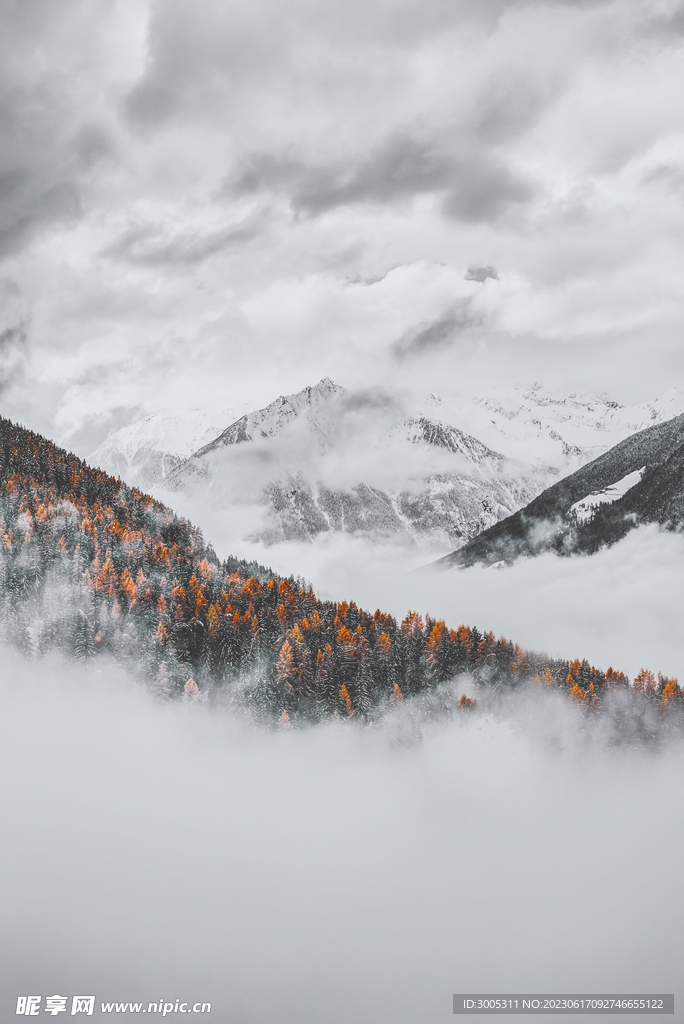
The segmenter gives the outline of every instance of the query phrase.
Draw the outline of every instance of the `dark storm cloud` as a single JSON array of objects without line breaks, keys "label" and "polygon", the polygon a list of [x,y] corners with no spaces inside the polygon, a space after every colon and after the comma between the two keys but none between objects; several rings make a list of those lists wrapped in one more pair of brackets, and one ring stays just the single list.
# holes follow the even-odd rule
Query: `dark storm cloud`
[{"label": "dark storm cloud", "polygon": [[296,11],[289,16],[279,3],[262,2],[254,5],[226,4],[198,1],[191,10],[182,0],[165,0],[165,3],[152,3],[147,39],[147,62],[143,73],[125,97],[124,110],[132,126],[142,132],[154,130],[190,111],[192,116],[209,114],[217,97],[227,98],[228,103],[244,100],[246,90],[261,91],[269,87],[287,62],[287,49],[297,25]]},{"label": "dark storm cloud", "polygon": [[[312,7],[307,0],[295,0],[286,6],[277,0],[258,0],[253,5],[223,4],[200,0],[191,8],[180,0],[153,3],[147,38],[147,59],[144,70],[125,98],[124,109],[131,125],[145,133],[186,117],[209,117],[212,111],[255,111],[269,91],[296,104],[297,114],[347,90],[355,78],[366,78],[371,97],[396,57],[465,24],[477,22],[484,31],[494,31],[502,15],[511,10],[533,6],[595,7],[609,0],[537,0],[485,0],[475,5],[465,0],[378,0],[370,5],[362,0],[327,0]],[[539,102],[528,82],[524,89],[504,80],[491,89],[481,115],[479,129],[482,139],[490,141],[516,132],[515,123],[532,121]],[[367,63],[371,74],[356,70],[344,74],[343,67]],[[328,55],[343,51],[347,59],[327,61]],[[318,83],[301,79],[303,74],[320,78]]]},{"label": "dark storm cloud", "polygon": [[4,96],[0,100],[0,257],[4,257],[18,250],[45,228],[57,224],[71,224],[83,214],[80,179],[81,175],[90,171],[113,151],[106,133],[96,125],[84,124],[72,130],[63,126],[57,87],[53,92],[45,83],[35,86],[25,83],[5,82]]},{"label": "dark storm cloud", "polygon": [[271,191],[285,195],[296,212],[316,216],[339,207],[365,203],[389,204],[427,194],[444,195],[444,210],[451,217],[471,222],[496,220],[512,206],[529,201],[535,193],[533,185],[515,175],[502,160],[476,150],[455,156],[432,142],[419,141],[406,135],[395,135],[388,139],[350,171],[331,167],[315,167],[293,159],[280,159],[269,154],[258,154],[247,158],[234,184],[226,189],[237,195]]},{"label": "dark storm cloud", "polygon": [[22,0],[18,2],[14,0],[6,0],[1,4],[0,15],[7,31],[12,33],[15,38],[27,37],[32,39],[47,28],[49,31],[59,24],[62,17],[70,10],[76,10],[84,5],[82,0],[66,0],[57,7],[51,0]]},{"label": "dark storm cloud", "polygon": [[[103,406],[177,403],[186,355],[170,362],[164,387],[144,396],[144,376],[124,372],[132,351],[144,366],[153,361],[172,314],[189,346],[201,336],[207,357],[202,369],[218,392],[220,374],[235,376],[238,359],[241,385],[262,394],[262,366],[291,373],[298,359],[317,358],[317,374],[337,373],[345,339],[355,337],[359,355],[349,373],[374,377],[377,342],[400,352],[445,350],[465,329],[462,315],[444,313],[463,292],[480,290],[460,281],[469,263],[505,262],[508,287],[486,289],[493,330],[515,322],[518,337],[582,333],[587,310],[628,318],[636,305],[659,305],[645,275],[642,299],[615,269],[634,255],[655,222],[640,225],[641,207],[627,195],[623,239],[605,190],[593,186],[603,151],[632,152],[623,140],[670,136],[676,116],[667,99],[676,91],[674,72],[649,65],[649,90],[635,87],[633,22],[650,14],[646,0],[633,4],[515,0],[290,0],[135,0],[92,5],[83,0],[0,0],[0,253],[10,257],[24,305],[0,321],[0,330],[30,317],[32,361],[60,425],[100,416]],[[611,284],[589,274],[585,303],[565,299],[565,282],[586,274],[597,239]],[[258,356],[242,360],[226,342],[225,323],[237,324]],[[650,201],[673,209],[677,178],[650,182]],[[676,39],[683,0],[662,1],[657,10],[675,9],[662,30]],[[557,214],[586,196],[585,231]],[[106,350],[112,366],[105,383],[83,384]],[[406,267],[371,294],[346,283],[383,281],[389,267]],[[626,110],[612,117],[612,89],[617,81]],[[392,361],[392,373],[412,375],[415,363]],[[647,159],[649,167],[673,157],[665,146]],[[658,60],[662,46],[641,47],[648,61]],[[549,294],[549,266],[559,287]]]},{"label": "dark storm cloud", "polygon": [[406,332],[393,346],[394,356],[399,359],[426,354],[449,345],[470,328],[478,326],[482,321],[482,316],[473,310],[471,297],[464,297],[442,316],[428,324]]},{"label": "dark storm cloud", "polygon": [[155,127],[171,117],[178,106],[179,98],[175,90],[170,87],[165,87],[150,81],[144,81],[138,84],[126,99],[125,108],[132,124],[141,129]]},{"label": "dark storm cloud", "polygon": [[199,0],[190,8],[181,0],[152,3],[147,42],[148,62],[143,74],[129,93],[124,107],[133,123],[148,129],[159,125],[224,83],[239,91],[246,82],[269,80],[300,59],[300,46],[308,59],[331,40],[346,47],[384,46],[413,49],[420,42],[444,33],[464,23],[476,22],[492,30],[506,11],[527,6],[596,7],[610,0],[518,0],[481,0],[477,5],[464,0],[378,0],[369,5],[365,0],[325,0],[313,6],[306,0],[294,0],[286,6],[277,0],[258,0],[252,5],[221,4],[211,0]]},{"label": "dark storm cloud", "polygon": [[90,169],[104,160],[115,156],[115,148],[112,141],[106,132],[100,126],[91,124],[85,126],[76,132],[71,145],[76,164],[85,169]]},{"label": "dark storm cloud", "polygon": [[53,122],[55,115],[51,100],[44,90],[33,91],[17,89],[14,83],[5,83],[4,95],[0,100],[0,258],[13,253],[26,243],[44,226],[56,223],[73,221],[80,213],[80,204],[77,188],[71,177],[64,151],[56,152],[56,132]]},{"label": "dark storm cloud", "polygon": [[[0,257],[7,257],[22,248],[46,227],[72,222],[82,215],[82,204],[78,173],[93,166],[100,158],[106,146],[104,133],[97,127],[81,122],[84,115],[79,104],[74,105],[73,83],[68,72],[73,52],[81,45],[80,32],[85,32],[93,13],[82,0],[67,0],[59,6],[38,0],[16,3],[3,3],[0,9]],[[70,35],[67,26],[75,30]]]},{"label": "dark storm cloud", "polygon": [[293,203],[294,209],[316,214],[340,206],[363,202],[390,202],[445,189],[453,173],[453,165],[450,159],[427,144],[422,144],[408,137],[400,136],[389,139],[357,167],[349,178],[335,181],[332,175],[312,174],[294,194]]},{"label": "dark storm cloud", "polygon": [[516,76],[504,75],[497,75],[484,89],[479,100],[471,131],[475,140],[484,145],[501,144],[515,139],[533,127],[553,96],[554,90],[547,84],[535,84],[531,81],[520,77],[519,72]]},{"label": "dark storm cloud", "polygon": [[[608,6],[613,0],[535,0],[537,1],[529,6],[567,7],[571,8],[586,9],[603,6]],[[506,6],[526,6],[526,0],[517,0],[513,3],[507,3]]]},{"label": "dark storm cloud", "polygon": [[354,167],[317,166],[292,158],[281,158],[269,153],[253,154],[246,158],[234,183],[227,185],[227,191],[240,195],[271,191],[287,195],[295,211],[315,216],[337,207],[370,202],[385,203],[446,189],[453,173],[453,160],[429,143],[420,142],[405,135],[395,135],[388,139]]}]

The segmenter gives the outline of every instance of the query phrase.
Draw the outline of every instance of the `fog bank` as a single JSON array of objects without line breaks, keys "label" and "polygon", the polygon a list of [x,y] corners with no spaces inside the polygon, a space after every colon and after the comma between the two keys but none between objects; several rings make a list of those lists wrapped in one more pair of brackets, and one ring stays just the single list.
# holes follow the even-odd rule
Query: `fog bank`
[{"label": "fog bank", "polygon": [[451,995],[458,991],[678,991],[681,970],[679,910],[684,882],[675,867],[684,836],[680,794],[684,749],[674,745],[658,754],[545,742],[545,718],[571,740],[580,721],[573,709],[552,701],[547,712],[508,723],[479,715],[460,717],[411,744],[397,719],[378,731],[334,724],[300,732],[259,733],[207,708],[157,704],[108,665],[91,670],[20,661],[3,650],[2,700],[3,818],[6,836],[0,863],[4,894],[2,1018],[13,1016],[17,994],[95,994],[99,1000],[187,999],[213,1002],[210,1020],[313,1022],[439,1022],[451,1019]]}]

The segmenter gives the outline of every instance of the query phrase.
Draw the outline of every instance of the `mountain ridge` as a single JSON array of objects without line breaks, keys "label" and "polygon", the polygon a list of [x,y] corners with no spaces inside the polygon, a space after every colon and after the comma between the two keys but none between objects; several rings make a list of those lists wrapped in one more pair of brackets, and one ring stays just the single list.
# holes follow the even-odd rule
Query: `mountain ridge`
[{"label": "mountain ridge", "polygon": [[[320,410],[332,398],[337,398],[348,394],[347,390],[334,382],[328,377],[324,377],[315,385],[306,387],[299,392],[285,396],[280,396],[266,407],[244,415],[231,424],[214,439],[196,451],[188,458],[201,457],[222,446],[255,440],[255,434],[262,438],[274,437],[282,430],[284,426],[301,415]],[[326,432],[318,421],[314,421],[315,429],[319,433],[321,441],[327,440]]]},{"label": "mountain ridge", "polygon": [[[380,536],[402,536],[413,541],[440,538],[442,544],[466,538],[507,513],[540,489],[539,470],[518,465],[459,428],[424,417],[407,417],[399,410],[385,411],[375,434],[359,433],[357,421],[358,401],[354,395],[325,377],[320,383],[241,418],[170,473],[165,485],[172,491],[207,485],[213,501],[223,475],[230,479],[230,468],[222,468],[221,459],[230,457],[230,449],[246,443],[275,443],[288,434],[288,457],[298,449],[302,469],[285,467],[265,485],[263,493],[269,517],[258,537],[268,543],[284,540],[305,540],[330,531]],[[412,458],[412,480],[406,467],[397,487],[379,483],[370,470],[358,470],[356,479],[338,487],[315,477],[317,463],[325,478],[327,456],[360,444],[368,448],[370,439],[376,463],[408,465]],[[430,473],[428,465],[437,455],[441,461]],[[301,428],[296,436],[291,434],[295,419]]]},{"label": "mountain ridge", "polygon": [[[630,425],[656,419],[675,407],[684,412],[684,396],[673,388],[650,404],[628,407],[588,393],[561,394],[537,389],[501,388],[471,401],[445,401],[435,395],[412,411],[371,397],[348,391],[327,377],[293,394],[280,397],[261,409],[241,414],[212,437],[207,427],[193,451],[154,453],[154,440],[141,442],[136,453],[114,435],[90,456],[90,460],[133,481],[171,490],[207,488],[206,500],[216,508],[247,500],[229,487],[230,467],[216,467],[235,445],[257,444],[275,468],[249,499],[260,508],[261,524],[249,538],[267,542],[310,540],[322,533],[338,532],[401,538],[408,543],[438,550],[461,544],[528,504],[556,476],[597,454]],[[448,463],[429,468],[440,451]],[[359,447],[358,469],[352,466],[354,446]],[[462,425],[470,420],[479,428],[474,434]],[[392,480],[386,480],[388,465],[394,471]],[[255,478],[264,476],[260,465]]]},{"label": "mountain ridge", "polygon": [[[587,465],[552,485],[524,507],[474,538],[462,548],[451,553],[434,564],[445,567],[478,563],[492,564],[551,548],[562,551],[591,551],[605,543],[613,543],[639,522],[654,522],[676,525],[684,520],[684,413],[632,435]],[[573,506],[589,495],[602,491],[631,474],[642,472],[640,479],[614,502],[598,507],[587,523],[577,523],[569,514]]]}]

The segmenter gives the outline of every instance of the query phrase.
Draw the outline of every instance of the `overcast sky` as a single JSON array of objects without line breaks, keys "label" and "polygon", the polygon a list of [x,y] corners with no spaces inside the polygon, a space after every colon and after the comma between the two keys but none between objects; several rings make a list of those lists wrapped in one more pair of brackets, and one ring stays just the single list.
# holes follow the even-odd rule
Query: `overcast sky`
[{"label": "overcast sky", "polygon": [[656,0],[549,2],[437,0],[168,0],[0,0],[0,411],[85,453],[115,428],[161,408],[253,402],[255,407],[328,375],[346,386],[374,384],[423,388],[541,382],[549,386],[607,391],[619,401],[645,400],[682,381],[684,198],[683,72],[684,6]]}]

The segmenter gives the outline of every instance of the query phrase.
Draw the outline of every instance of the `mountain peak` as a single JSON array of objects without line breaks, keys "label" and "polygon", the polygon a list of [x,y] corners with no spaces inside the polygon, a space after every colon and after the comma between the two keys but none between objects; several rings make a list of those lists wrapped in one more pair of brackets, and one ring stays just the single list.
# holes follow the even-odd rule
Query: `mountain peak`
[{"label": "mountain peak", "polygon": [[659,411],[668,411],[671,416],[680,415],[684,410],[684,394],[679,388],[673,387],[664,392],[655,399],[652,404],[653,408]]},{"label": "mountain peak", "polygon": [[301,402],[308,404],[317,404],[324,403],[331,398],[347,394],[347,389],[339,385],[329,377],[325,376],[317,384],[306,386],[298,392],[288,396],[282,396],[281,400],[286,401],[298,408]]},{"label": "mountain peak", "polygon": [[344,392],[346,389],[335,383],[330,377],[326,376],[310,389],[313,391],[330,390],[337,392]]},{"label": "mountain peak", "polygon": [[222,433],[203,447],[198,449],[188,463],[212,451],[228,445],[259,439],[275,437],[287,426],[300,416],[306,418],[312,431],[319,443],[323,444],[330,431],[324,410],[330,400],[347,393],[346,389],[337,384],[328,377],[324,377],[315,385],[306,386],[298,392],[288,395],[282,395],[267,406],[244,415],[230,424]]}]

